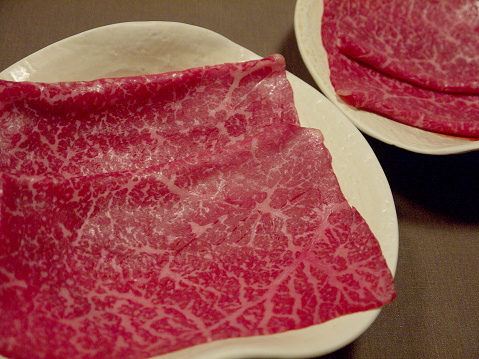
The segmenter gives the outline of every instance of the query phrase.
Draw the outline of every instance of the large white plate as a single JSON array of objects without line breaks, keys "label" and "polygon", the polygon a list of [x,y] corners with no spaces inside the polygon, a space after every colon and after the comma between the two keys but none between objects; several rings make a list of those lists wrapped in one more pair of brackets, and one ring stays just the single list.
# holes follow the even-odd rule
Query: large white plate
[{"label": "large white plate", "polygon": [[338,97],[331,83],[327,54],[322,42],[321,33],[321,22],[324,4],[322,0],[298,0],[296,4],[294,23],[296,36],[301,55],[309,71],[323,93],[363,132],[381,141],[413,152],[440,155],[466,152],[479,149],[479,140],[471,140],[463,138],[442,135],[409,126],[366,111],[359,110],[347,104]]},{"label": "large white plate", "polygon": [[[165,22],[136,22],[116,24],[95,29],[71,37],[49,46],[27,57],[0,73],[0,78],[17,81],[53,81],[86,80],[111,76],[145,74],[184,69],[192,67],[247,60],[260,57],[250,51],[209,30],[185,24]],[[316,90],[293,75],[288,74],[294,93],[296,104],[302,125],[321,129],[333,159],[333,166],[343,190],[351,205],[355,206],[365,218],[380,242],[385,257],[392,272],[396,269],[398,250],[398,234],[397,219],[392,195],[385,176],[375,155],[362,135],[336,107]],[[199,359],[259,357],[309,357],[329,353],[350,343],[366,330],[380,313],[380,309],[345,316],[309,328],[273,335],[249,338],[229,339],[200,345],[166,355],[160,358],[189,358]]]}]

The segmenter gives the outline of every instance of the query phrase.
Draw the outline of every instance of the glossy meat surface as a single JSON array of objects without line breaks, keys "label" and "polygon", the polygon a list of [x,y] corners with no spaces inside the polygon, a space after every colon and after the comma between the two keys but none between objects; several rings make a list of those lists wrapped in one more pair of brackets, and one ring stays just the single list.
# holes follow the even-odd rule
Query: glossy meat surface
[{"label": "glossy meat surface", "polygon": [[[145,358],[220,339],[277,333],[321,323],[342,315],[380,307],[395,298],[394,283],[378,242],[361,216],[344,198],[331,165],[331,158],[319,130],[299,127],[290,88],[280,81],[278,88],[259,82],[246,93],[277,90],[282,101],[259,100],[255,94],[250,100],[255,106],[233,130],[224,130],[231,117],[219,116],[204,123],[218,130],[210,137],[202,137],[204,126],[192,116],[176,117],[170,135],[155,145],[150,156],[124,160],[127,151],[123,145],[104,147],[112,152],[99,165],[85,153],[106,136],[93,136],[90,142],[74,148],[75,161],[60,160],[70,166],[55,167],[54,142],[46,141],[45,151],[22,151],[30,156],[24,161],[4,160],[0,182],[0,354],[14,358]],[[131,131],[138,134],[135,150],[144,154],[150,150],[151,131]],[[109,134],[116,131],[114,124],[103,127],[104,121],[76,122],[76,127],[92,125],[84,137],[102,127]],[[213,96],[212,113],[228,99],[236,81],[228,81],[220,98]],[[54,129],[60,119],[54,105],[42,114]],[[137,101],[133,95],[132,103],[122,103],[122,107],[138,114]],[[181,105],[169,101],[164,107],[187,109],[184,98]],[[263,61],[279,63],[279,73],[285,75],[281,57]],[[17,144],[28,143],[30,135],[20,135]],[[72,126],[69,139],[82,138]],[[116,81],[130,83],[128,79],[102,81],[105,87]],[[68,107],[75,114],[89,109]],[[199,97],[204,109],[210,101]],[[178,140],[177,132],[184,133],[183,140]],[[242,108],[253,108],[241,100]],[[269,114],[264,119],[254,113]],[[253,63],[238,65],[247,69]],[[115,161],[116,150],[122,161]],[[188,111],[199,111],[198,105]]]},{"label": "glossy meat surface", "polygon": [[328,55],[331,82],[338,96],[348,104],[357,108],[379,114],[399,122],[429,131],[452,135],[468,137],[479,137],[479,97],[475,95],[455,94],[429,90],[409,83],[387,75],[348,57],[340,51],[337,45],[337,27],[340,22],[338,8],[342,2],[338,0],[325,0],[325,4],[321,30],[323,43]]},{"label": "glossy meat surface", "polygon": [[338,47],[342,53],[389,75],[420,86],[437,91],[479,94],[479,6],[475,0],[452,0],[420,1],[414,0],[392,1],[370,0],[347,0],[342,2],[338,9],[340,20],[337,27],[338,35]]}]

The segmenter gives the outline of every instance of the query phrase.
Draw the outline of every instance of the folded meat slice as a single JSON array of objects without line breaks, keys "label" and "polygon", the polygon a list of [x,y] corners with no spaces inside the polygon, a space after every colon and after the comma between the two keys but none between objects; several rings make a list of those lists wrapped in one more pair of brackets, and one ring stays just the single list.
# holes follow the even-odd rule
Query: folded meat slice
[{"label": "folded meat slice", "polygon": [[40,83],[0,81],[0,171],[33,175],[60,174],[67,176],[111,172],[151,166],[208,148],[217,148],[255,133],[261,126],[283,122],[299,124],[293,100],[292,89],[286,77],[284,58],[280,55],[273,55],[265,59],[190,69],[183,71],[144,76],[97,80],[84,82]]},{"label": "folded meat slice", "polygon": [[479,97],[475,95],[456,94],[434,91],[419,87],[385,74],[361,63],[353,60],[341,52],[337,46],[337,26],[340,20],[337,10],[342,1],[337,0],[325,0],[321,31],[323,43],[328,55],[331,82],[338,96],[348,104],[357,108],[373,112],[384,116],[396,121],[426,130],[445,134],[469,137],[479,137]]},{"label": "folded meat slice", "polygon": [[324,146],[321,131],[284,124],[265,128],[262,132],[218,150],[211,150],[145,169],[72,178],[2,175],[0,197],[0,353],[13,358],[82,358],[86,357],[139,358],[152,356],[210,341],[233,337],[271,334],[321,323],[345,314],[376,308],[391,301],[395,296],[393,280],[377,241],[362,217],[344,198],[332,169],[330,154]]},{"label": "folded meat slice", "polygon": [[444,0],[428,1],[406,0],[345,0],[338,6],[337,15],[340,20],[337,24],[337,43],[341,52],[353,58],[400,79],[427,88],[438,91],[479,94],[479,4],[473,0]]}]

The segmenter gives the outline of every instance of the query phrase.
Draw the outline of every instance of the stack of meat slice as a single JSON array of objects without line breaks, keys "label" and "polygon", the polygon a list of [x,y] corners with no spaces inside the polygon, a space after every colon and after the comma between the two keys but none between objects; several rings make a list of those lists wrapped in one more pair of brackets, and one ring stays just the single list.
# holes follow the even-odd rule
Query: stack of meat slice
[{"label": "stack of meat slice", "polygon": [[332,83],[338,95],[347,103],[355,107],[373,112],[403,123],[426,130],[451,135],[469,137],[479,137],[479,8],[475,0],[447,0],[429,1],[407,0],[325,0],[321,31],[324,46],[327,51]]},{"label": "stack of meat slice", "polygon": [[214,340],[277,333],[318,324],[345,314],[377,308],[395,299],[394,283],[378,242],[361,216],[344,198],[331,166],[331,158],[320,131],[300,127],[282,57],[274,55],[266,59],[194,69],[160,75],[54,84],[0,82],[0,93],[0,271],[0,354],[13,358],[146,358]]}]

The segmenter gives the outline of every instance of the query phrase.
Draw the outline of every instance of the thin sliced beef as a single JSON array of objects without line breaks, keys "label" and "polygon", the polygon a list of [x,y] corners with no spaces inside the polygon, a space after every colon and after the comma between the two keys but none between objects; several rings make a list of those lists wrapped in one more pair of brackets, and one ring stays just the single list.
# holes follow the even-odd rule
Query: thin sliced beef
[{"label": "thin sliced beef", "polygon": [[285,122],[299,124],[293,100],[293,92],[286,77],[284,59],[281,55],[273,55],[268,58],[238,63],[190,69],[184,71],[145,76],[98,80],[86,82],[40,83],[0,81],[0,171],[33,175],[60,174],[67,176],[110,172],[155,165],[165,161],[201,151],[206,148],[218,148],[228,143],[243,139],[264,125]]},{"label": "thin sliced beef", "polygon": [[157,166],[121,172],[63,178],[2,174],[0,197],[0,353],[13,358],[143,358],[222,338],[270,334],[317,324],[345,314],[376,308],[391,301],[395,295],[393,280],[376,240],[365,222],[355,209],[350,207],[342,194],[331,166],[331,160],[320,131],[285,124],[263,128],[262,132],[220,149],[211,149]]},{"label": "thin sliced beef", "polygon": [[441,0],[429,1],[407,0],[345,0],[338,6],[337,43],[340,51],[353,58],[400,79],[427,88],[438,91],[479,94],[479,4],[473,0]]},{"label": "thin sliced beef", "polygon": [[396,121],[426,130],[445,134],[472,137],[479,137],[479,96],[446,93],[429,90],[413,85],[384,74],[349,58],[340,51],[337,46],[337,26],[340,20],[338,15],[338,8],[341,4],[341,0],[325,0],[321,31],[323,43],[328,55],[331,82],[336,92],[346,103],[357,108],[373,112],[384,116]]},{"label": "thin sliced beef", "polygon": [[45,84],[0,82],[0,101],[0,286],[0,354],[15,358],[144,358],[223,338],[269,334],[314,325],[345,314],[379,307],[395,298],[394,283],[377,241],[358,212],[349,206],[340,189],[320,132],[299,127],[291,88],[286,80],[283,59],[277,55],[263,60],[217,66],[160,75],[69,83]]}]

